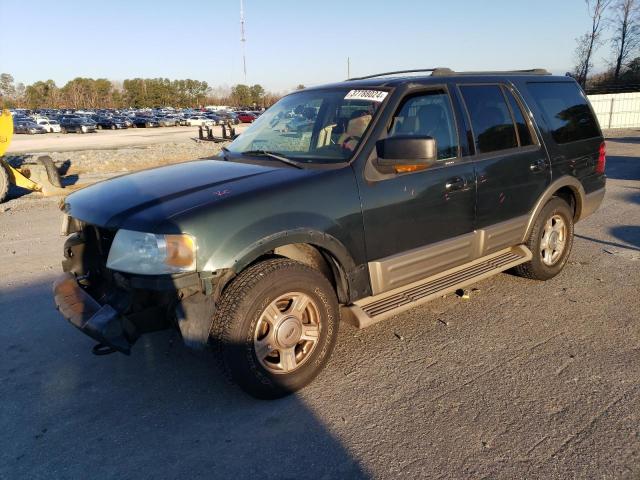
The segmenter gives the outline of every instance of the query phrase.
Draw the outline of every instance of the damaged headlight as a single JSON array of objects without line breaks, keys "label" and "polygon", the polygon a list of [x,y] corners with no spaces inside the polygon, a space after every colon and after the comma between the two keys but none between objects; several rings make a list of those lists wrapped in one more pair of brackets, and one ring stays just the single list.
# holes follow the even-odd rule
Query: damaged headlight
[{"label": "damaged headlight", "polygon": [[187,234],[171,234],[161,235],[120,229],[116,234],[109,252],[107,263],[107,267],[113,270],[130,273],[152,275],[178,273],[196,271],[196,253],[197,249],[195,237]]}]

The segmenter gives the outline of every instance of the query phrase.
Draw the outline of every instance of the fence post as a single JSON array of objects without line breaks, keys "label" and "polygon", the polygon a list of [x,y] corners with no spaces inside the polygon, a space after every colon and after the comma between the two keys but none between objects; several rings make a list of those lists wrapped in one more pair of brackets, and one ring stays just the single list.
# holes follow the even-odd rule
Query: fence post
[{"label": "fence post", "polygon": [[615,98],[616,97],[612,97],[611,100],[609,114],[609,120],[608,129],[611,129],[612,123],[613,109]]}]

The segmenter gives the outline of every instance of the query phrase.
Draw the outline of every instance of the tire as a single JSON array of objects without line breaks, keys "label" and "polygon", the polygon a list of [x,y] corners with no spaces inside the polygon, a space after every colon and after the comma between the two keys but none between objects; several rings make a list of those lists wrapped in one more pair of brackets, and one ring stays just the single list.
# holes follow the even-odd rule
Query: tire
[{"label": "tire", "polygon": [[[338,333],[339,317],[337,299],[332,286],[323,274],[301,263],[285,258],[276,258],[255,264],[236,277],[223,293],[213,319],[210,339],[226,374],[245,391],[256,398],[271,399],[283,397],[304,387],[316,377],[326,364],[334,348]],[[302,313],[297,313],[292,306],[306,304]],[[290,351],[290,356],[280,353]],[[257,353],[262,347],[262,356]]]},{"label": "tire", "polygon": [[[518,275],[529,279],[546,280],[553,278],[564,268],[572,248],[574,232],[573,212],[567,202],[558,197],[553,197],[544,207],[536,219],[526,244],[533,254],[532,260],[514,268],[514,272]],[[563,245],[561,249],[556,249],[559,245]],[[558,232],[554,235],[550,234],[554,231]]]},{"label": "tire", "polygon": [[81,126],[78,133],[85,134],[86,132],[85,127],[83,126]]},{"label": "tire", "polygon": [[101,130],[102,128],[102,126],[98,124],[97,127],[98,130]]},{"label": "tire", "polygon": [[113,130],[117,129],[116,128],[116,125],[111,125],[110,129]]},{"label": "tire", "polygon": [[49,180],[55,187],[62,188],[62,184],[60,174],[58,170],[50,156],[46,155],[47,156],[41,156],[36,159],[38,163],[44,166]]},{"label": "tire", "polygon": [[7,170],[4,165],[0,162],[0,204],[4,201],[9,191],[10,185],[9,175]]},{"label": "tire", "polygon": [[61,133],[63,134],[67,134],[67,132],[66,128],[62,127],[61,128]]}]

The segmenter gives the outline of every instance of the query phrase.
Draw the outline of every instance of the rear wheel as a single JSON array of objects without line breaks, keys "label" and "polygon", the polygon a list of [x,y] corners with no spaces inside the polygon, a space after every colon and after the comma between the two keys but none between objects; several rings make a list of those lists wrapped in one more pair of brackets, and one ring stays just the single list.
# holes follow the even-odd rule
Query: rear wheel
[{"label": "rear wheel", "polygon": [[9,177],[8,172],[3,163],[0,163],[0,203],[2,203],[6,197],[8,193],[10,186]]},{"label": "rear wheel", "polygon": [[116,129],[116,125],[112,124],[110,128],[112,129],[110,130],[115,130]]},{"label": "rear wheel", "polygon": [[531,261],[515,267],[514,271],[519,275],[528,278],[540,280],[546,280],[554,277],[562,270],[568,259],[572,247],[574,230],[573,213],[569,205],[561,198],[553,197],[545,206],[536,219],[526,245],[531,251],[533,256]]},{"label": "rear wheel", "polygon": [[278,398],[296,391],[308,384],[316,377],[328,361],[336,342],[339,317],[337,300],[332,287],[326,277],[316,270],[293,260],[278,258],[256,264],[241,273],[224,292],[215,315],[211,331],[211,340],[220,356],[224,369],[236,383],[253,396],[260,398]]},{"label": "rear wheel", "polygon": [[102,127],[99,123],[97,126],[98,131],[99,130],[103,129],[102,128]]}]

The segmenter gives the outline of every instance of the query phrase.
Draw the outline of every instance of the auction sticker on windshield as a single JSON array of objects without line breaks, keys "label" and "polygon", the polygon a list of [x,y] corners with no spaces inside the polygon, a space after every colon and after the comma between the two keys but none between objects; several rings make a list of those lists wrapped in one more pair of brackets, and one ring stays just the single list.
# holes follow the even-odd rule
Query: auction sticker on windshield
[{"label": "auction sticker on windshield", "polygon": [[388,92],[373,90],[352,90],[343,98],[346,100],[367,100],[377,102],[382,102],[387,96]]}]

